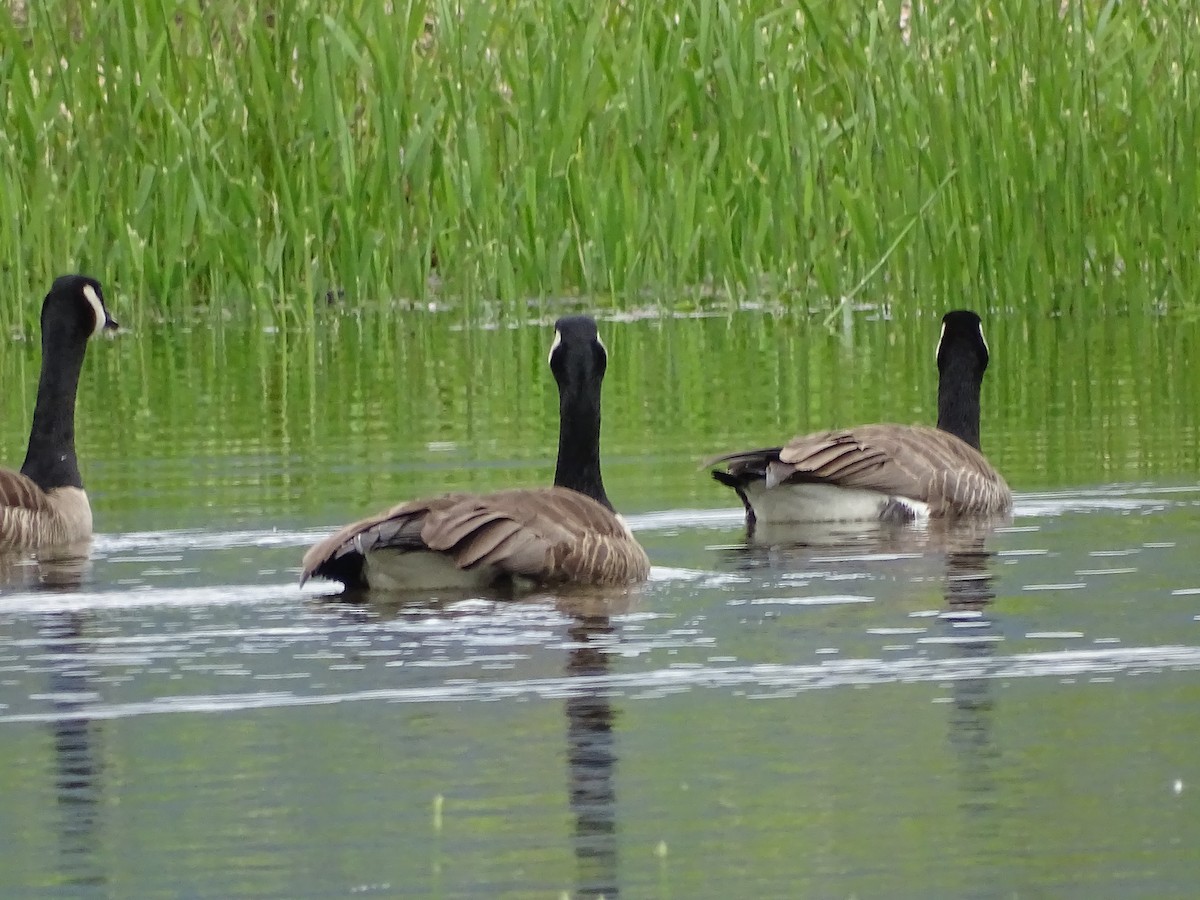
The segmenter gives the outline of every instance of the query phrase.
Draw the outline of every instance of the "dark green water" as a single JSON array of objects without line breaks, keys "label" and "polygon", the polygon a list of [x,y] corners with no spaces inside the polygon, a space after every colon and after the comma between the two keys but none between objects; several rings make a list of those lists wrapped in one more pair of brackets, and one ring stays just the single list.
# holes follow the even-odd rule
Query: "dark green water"
[{"label": "dark green water", "polygon": [[[882,321],[862,312],[847,333],[805,318],[757,315],[602,323],[611,361],[605,391],[605,480],[656,564],[650,583],[634,592],[592,597],[540,596],[519,604],[342,605],[328,585],[294,586],[303,549],[338,523],[413,494],[549,482],[555,446],[555,390],[545,364],[549,323],[466,329],[450,314],[328,319],[314,336],[245,325],[144,326],[91,348],[80,398],[79,445],[98,530],[89,567],[74,573],[10,565],[0,592],[0,877],[4,897],[586,897],[1191,897],[1200,878],[1200,566],[1199,326],[1174,319],[987,317],[993,362],[984,393],[984,446],[1018,493],[1012,523],[951,533],[866,534],[830,541],[747,546],[731,498],[695,467],[701,456],[841,423],[933,420],[935,316]],[[17,341],[0,353],[0,459],[19,465],[33,400],[37,354]]]}]

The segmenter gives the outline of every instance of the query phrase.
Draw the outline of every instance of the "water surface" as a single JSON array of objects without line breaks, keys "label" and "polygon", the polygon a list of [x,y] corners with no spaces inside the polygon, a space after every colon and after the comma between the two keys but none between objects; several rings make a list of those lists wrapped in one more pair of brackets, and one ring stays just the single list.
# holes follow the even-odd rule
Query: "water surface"
[{"label": "water surface", "polygon": [[[415,493],[548,482],[554,459],[555,408],[546,323],[466,329],[446,313],[395,319],[331,315],[314,336],[241,324],[183,329],[147,325],[90,351],[80,400],[79,447],[99,529],[86,565],[0,565],[1,878],[10,896],[850,897],[1192,896],[1198,878],[1200,694],[1200,487],[1197,483],[1195,325],[1166,319],[1029,320],[998,314],[988,321],[994,364],[985,387],[984,446],[1019,493],[1012,521],[959,529],[799,531],[748,543],[730,496],[694,467],[706,453],[781,439],[793,431],[868,420],[933,421],[935,318],[864,314],[844,333],[797,315],[606,322],[611,361],[604,399],[607,487],[656,562],[650,583],[631,591],[537,594],[518,604],[453,598],[346,604],[328,584],[295,585],[302,550],[340,522]],[[20,462],[33,387],[0,400],[5,460]],[[0,359],[6,384],[28,383],[37,355],[16,343]]]}]

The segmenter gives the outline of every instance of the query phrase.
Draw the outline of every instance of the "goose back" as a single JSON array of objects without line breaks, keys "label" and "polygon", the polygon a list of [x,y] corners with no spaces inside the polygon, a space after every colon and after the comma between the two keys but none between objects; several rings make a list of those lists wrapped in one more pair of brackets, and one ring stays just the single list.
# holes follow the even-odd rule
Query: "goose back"
[{"label": "goose back", "polygon": [[919,516],[959,516],[1003,513],[1011,509],[1012,493],[1004,480],[979,450],[980,391],[990,356],[978,314],[958,309],[944,315],[936,353],[938,372],[938,427],[874,424],[797,436],[786,445],[732,453],[709,459],[704,466],[725,466],[712,472],[713,478],[735,490],[742,501],[751,527],[758,521],[832,521],[858,519],[910,520]]},{"label": "goose back", "polygon": [[[646,579],[650,566],[648,558],[622,519],[598,502],[570,488],[554,487],[538,489],[511,489],[483,495],[460,493],[408,502],[349,525],[310,549],[304,558],[301,583],[313,576],[325,577],[355,588],[386,586],[395,589],[423,589],[450,586],[475,587],[508,587],[535,584],[577,583],[599,585],[628,584]],[[432,552],[444,561],[425,560],[420,565],[408,556]]]},{"label": "goose back", "polygon": [[[783,485],[822,484],[868,492],[892,498],[914,500],[926,506],[925,514],[936,516],[988,514],[1006,512],[1012,505],[1011,491],[1003,478],[978,451],[957,437],[932,427],[877,424],[848,429],[827,431],[797,437],[783,447],[737,453],[711,460],[708,465],[726,464],[723,482],[744,491],[760,480],[765,491]],[[896,509],[891,510],[896,517],[912,517]]]}]

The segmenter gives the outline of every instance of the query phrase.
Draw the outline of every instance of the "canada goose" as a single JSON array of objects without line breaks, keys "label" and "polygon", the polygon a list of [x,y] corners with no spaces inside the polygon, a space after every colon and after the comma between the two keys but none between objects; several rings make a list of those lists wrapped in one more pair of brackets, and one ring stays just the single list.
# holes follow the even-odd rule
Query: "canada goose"
[{"label": "canada goose", "polygon": [[561,317],[557,322],[548,361],[559,388],[560,425],[558,454],[553,488],[503,490],[487,494],[458,493],[411,501],[349,525],[313,546],[304,556],[301,584],[314,575],[341,582],[348,588],[387,590],[480,589],[516,589],[541,584],[622,584],[645,580],[651,567],[645,552],[609,502],[602,481],[599,460],[601,386],[608,357],[592,317]]},{"label": "canada goose", "polygon": [[82,274],[57,277],[44,301],[41,314],[42,361],[39,384],[26,458],[19,473],[0,468],[0,551],[31,552],[72,544],[91,536],[92,516],[78,467],[74,439],[74,416],[78,383],[89,338],[101,331],[118,327],[107,311],[99,282]]},{"label": "canada goose", "polygon": [[979,316],[972,311],[958,310],[944,315],[936,356],[939,373],[937,427],[876,424],[798,436],[785,446],[733,453],[708,460],[704,466],[726,465],[712,472],[713,478],[737,491],[746,510],[748,527],[762,523],[874,520],[904,522],[920,517],[998,514],[1010,509],[1013,497],[1005,481],[979,451],[980,389],[990,356]]}]

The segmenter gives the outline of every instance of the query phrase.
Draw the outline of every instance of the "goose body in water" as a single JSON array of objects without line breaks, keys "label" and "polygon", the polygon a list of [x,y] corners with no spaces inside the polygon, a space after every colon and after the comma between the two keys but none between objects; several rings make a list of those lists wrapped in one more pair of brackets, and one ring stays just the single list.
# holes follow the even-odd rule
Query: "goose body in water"
[{"label": "goose body in water", "polygon": [[736,491],[746,510],[747,524],[878,520],[904,522],[920,518],[1002,514],[1012,507],[1012,495],[1007,483],[980,451],[980,391],[990,356],[979,316],[961,309],[945,314],[936,355],[939,372],[937,428],[894,424],[874,424],[798,436],[782,446],[730,453],[706,461],[715,479]]},{"label": "goose body in water", "polygon": [[558,319],[548,361],[558,385],[560,404],[559,447],[553,488],[503,490],[487,494],[457,493],[410,501],[349,525],[313,546],[304,556],[301,583],[314,576],[339,581],[348,588],[398,591],[448,589],[511,590],[553,584],[617,585],[645,580],[651,567],[648,558],[622,518],[615,513],[604,489],[600,467],[601,388],[608,355],[591,317],[577,316]]}]

